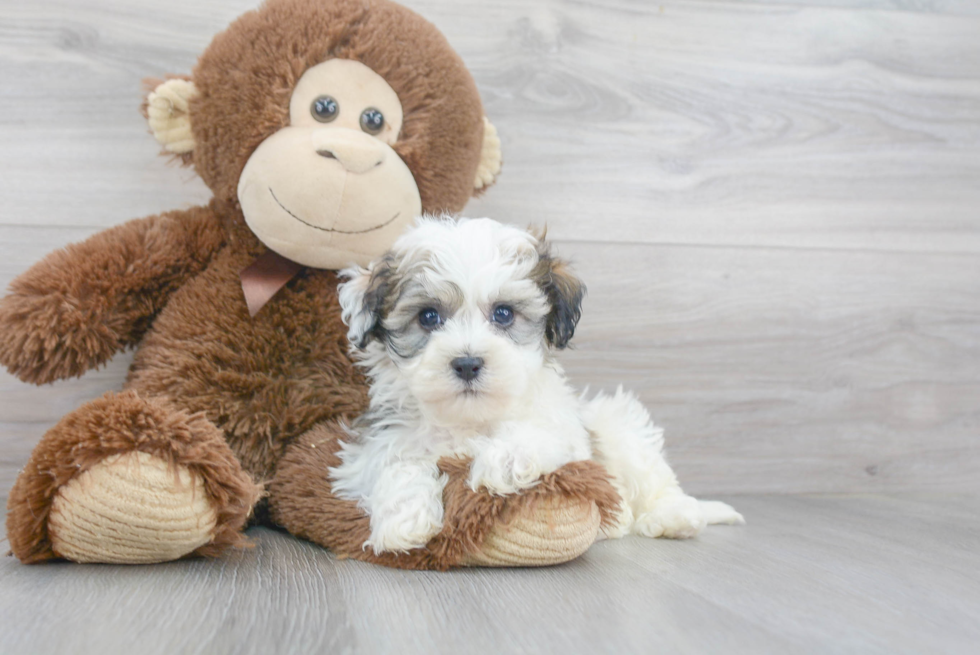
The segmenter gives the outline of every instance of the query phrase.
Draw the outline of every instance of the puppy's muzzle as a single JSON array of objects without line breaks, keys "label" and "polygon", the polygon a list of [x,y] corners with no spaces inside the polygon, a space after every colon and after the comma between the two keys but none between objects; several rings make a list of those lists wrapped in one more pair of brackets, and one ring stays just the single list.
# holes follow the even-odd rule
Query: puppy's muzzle
[{"label": "puppy's muzzle", "polygon": [[467,356],[455,358],[451,362],[451,366],[457,376],[465,382],[469,382],[477,378],[483,366],[484,362],[483,358]]}]

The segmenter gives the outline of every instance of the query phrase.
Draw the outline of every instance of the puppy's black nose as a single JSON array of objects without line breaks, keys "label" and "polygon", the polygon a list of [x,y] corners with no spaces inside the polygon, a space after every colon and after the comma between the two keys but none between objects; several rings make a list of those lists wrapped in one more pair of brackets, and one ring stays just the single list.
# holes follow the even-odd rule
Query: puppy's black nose
[{"label": "puppy's black nose", "polygon": [[451,365],[457,376],[463,380],[469,382],[477,377],[484,363],[483,358],[467,356],[456,358],[451,361]]}]

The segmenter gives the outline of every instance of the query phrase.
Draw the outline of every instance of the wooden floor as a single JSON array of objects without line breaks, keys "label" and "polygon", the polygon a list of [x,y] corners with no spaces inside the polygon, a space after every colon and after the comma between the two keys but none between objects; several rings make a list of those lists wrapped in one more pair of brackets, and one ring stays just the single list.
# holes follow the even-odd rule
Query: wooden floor
[{"label": "wooden floor", "polygon": [[[980,4],[973,0],[405,0],[441,28],[472,71],[503,142],[505,167],[498,184],[466,211],[518,223],[547,223],[561,253],[571,256],[590,289],[582,324],[564,361],[577,385],[634,388],[666,430],[670,458],[689,492],[731,497],[750,522],[745,528],[717,528],[690,544],[633,540],[596,545],[582,560],[557,569],[418,575],[333,560],[326,552],[271,531],[255,531],[258,547],[237,559],[131,568],[68,566],[24,567],[9,558],[0,561],[0,652],[364,652],[975,652],[980,639],[980,554]],[[191,171],[166,163],[138,112],[141,78],[188,72],[215,32],[259,0],[0,0],[0,288],[49,251],[125,220],[206,201],[210,193]],[[41,435],[64,414],[121,383],[131,356],[123,353],[102,370],[42,388],[29,387],[0,370],[0,494],[5,493]]]},{"label": "wooden floor", "polygon": [[556,568],[512,570],[468,570],[446,573],[401,572],[354,561],[338,561],[318,547],[266,529],[253,529],[254,549],[222,561],[189,561],[146,567],[58,564],[26,567],[7,557],[0,564],[0,648],[4,653],[201,654],[238,653],[559,653],[977,653],[980,631],[980,509],[974,499],[865,496],[727,497],[752,519],[748,527],[712,527],[697,540],[685,542],[631,538],[597,544],[579,560]]}]

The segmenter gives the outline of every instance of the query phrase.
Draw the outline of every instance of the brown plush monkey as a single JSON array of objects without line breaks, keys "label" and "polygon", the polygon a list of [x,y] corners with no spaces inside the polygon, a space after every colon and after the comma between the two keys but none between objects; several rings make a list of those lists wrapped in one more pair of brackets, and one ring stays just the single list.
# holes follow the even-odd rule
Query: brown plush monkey
[{"label": "brown plush monkey", "polygon": [[589,547],[601,518],[618,502],[600,466],[586,462],[560,470],[522,497],[496,498],[464,488],[465,462],[444,462],[454,481],[446,490],[446,529],[425,550],[377,557],[361,548],[367,519],[355,504],[332,497],[327,475],[341,432],[335,422],[356,416],[366,403],[365,381],[350,360],[336,295],[336,269],[352,261],[365,263],[385,250],[420,212],[455,212],[492,182],[500,166],[499,142],[484,115],[475,85],[461,60],[433,26],[407,9],[383,0],[272,0],[244,15],[213,40],[188,79],[176,78],[155,85],[144,108],[153,133],[167,151],[193,166],[215,194],[209,205],[128,222],[50,255],[15,280],[0,306],[0,362],[24,381],[40,384],[85,373],[127,346],[137,349],[124,389],[89,402],[64,418],[41,439],[9,496],[7,531],[13,553],[25,563],[60,558],[83,562],[157,562],[193,554],[214,555],[245,540],[241,533],[268,483],[268,511],[258,515],[345,554],[396,566],[437,569],[466,564],[546,564],[571,559]]}]

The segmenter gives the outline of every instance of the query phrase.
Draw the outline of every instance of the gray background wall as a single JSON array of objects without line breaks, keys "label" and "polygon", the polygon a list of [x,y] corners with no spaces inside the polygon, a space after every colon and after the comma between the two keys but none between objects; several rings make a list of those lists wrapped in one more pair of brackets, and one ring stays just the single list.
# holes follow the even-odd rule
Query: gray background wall
[{"label": "gray background wall", "polygon": [[[980,481],[980,4],[966,0],[579,1],[565,2],[410,0],[405,2],[438,25],[470,66],[504,144],[505,168],[498,185],[466,212],[519,223],[547,223],[561,253],[571,257],[591,289],[580,331],[565,361],[576,384],[609,389],[620,383],[636,390],[667,430],[669,451],[683,482],[694,493],[841,491],[978,491]],[[141,77],[188,72],[211,37],[255,0],[149,2],[144,0],[0,1],[0,272],[2,287],[48,251],[130,218],[204,202],[210,194],[192,172],[166,163],[138,113]],[[121,384],[130,357],[123,354],[103,370],[38,390],[0,372],[0,493],[4,494],[44,430],[77,405]]]}]

